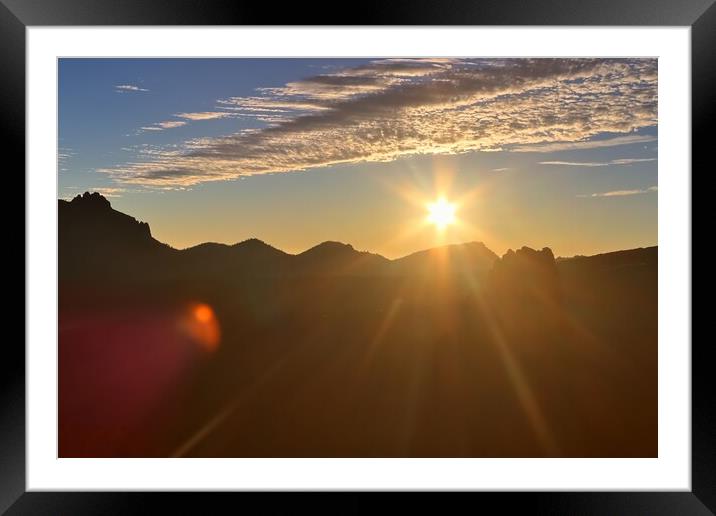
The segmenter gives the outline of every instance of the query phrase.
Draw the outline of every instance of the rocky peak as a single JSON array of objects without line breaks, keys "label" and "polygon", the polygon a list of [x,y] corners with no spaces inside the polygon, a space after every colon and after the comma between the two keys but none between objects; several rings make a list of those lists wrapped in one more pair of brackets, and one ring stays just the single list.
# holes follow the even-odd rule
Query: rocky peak
[{"label": "rocky peak", "polygon": [[89,193],[88,191],[76,196],[69,202],[74,206],[87,208],[106,209],[111,209],[111,204],[107,199],[98,192]]}]

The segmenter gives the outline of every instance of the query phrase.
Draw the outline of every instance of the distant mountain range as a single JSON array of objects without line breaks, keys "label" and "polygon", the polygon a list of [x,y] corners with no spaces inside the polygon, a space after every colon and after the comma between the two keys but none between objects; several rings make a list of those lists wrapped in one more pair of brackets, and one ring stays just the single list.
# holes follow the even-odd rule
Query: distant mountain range
[{"label": "distant mountain range", "polygon": [[[545,254],[536,254],[528,247],[515,251],[510,250],[501,258],[480,242],[447,245],[417,252],[401,258],[390,260],[378,254],[356,250],[349,244],[331,241],[324,242],[296,255],[289,254],[256,238],[252,238],[232,245],[216,243],[204,243],[182,250],[177,250],[153,238],[148,224],[113,209],[109,201],[100,194],[87,192],[68,201],[59,200],[59,249],[61,278],[65,273],[70,276],[99,274],[140,268],[144,271],[157,267],[165,271],[168,265],[186,273],[192,271],[208,275],[220,273],[247,275],[410,276],[431,276],[444,270],[450,274],[467,272],[481,280],[499,263],[504,270],[506,261],[518,266],[515,256],[546,257],[548,261],[555,261],[551,251],[545,247]],[[575,265],[596,268],[627,266],[634,263],[639,263],[655,254],[656,247],[603,254],[592,257],[557,258],[557,267],[567,269]]]}]

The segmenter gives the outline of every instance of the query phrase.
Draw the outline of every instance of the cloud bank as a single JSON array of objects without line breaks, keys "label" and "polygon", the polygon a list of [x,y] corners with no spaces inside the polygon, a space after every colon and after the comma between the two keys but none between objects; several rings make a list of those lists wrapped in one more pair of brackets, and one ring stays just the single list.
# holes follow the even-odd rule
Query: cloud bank
[{"label": "cloud bank", "polygon": [[[657,60],[651,59],[383,59],[359,66],[337,70],[273,88],[259,88],[253,96],[228,98],[217,102],[217,112],[259,122],[263,127],[216,138],[195,139],[168,151],[139,156],[135,161],[110,169],[101,169],[119,182],[149,185],[191,185],[207,181],[226,180],[248,175],[294,171],[343,163],[392,161],[406,155],[506,150],[541,152],[652,141],[654,137],[630,134],[639,129],[657,125]],[[601,133],[623,134],[609,140],[590,140]],[[184,114],[184,120],[202,120],[201,114]],[[163,130],[165,122],[151,126]]]}]

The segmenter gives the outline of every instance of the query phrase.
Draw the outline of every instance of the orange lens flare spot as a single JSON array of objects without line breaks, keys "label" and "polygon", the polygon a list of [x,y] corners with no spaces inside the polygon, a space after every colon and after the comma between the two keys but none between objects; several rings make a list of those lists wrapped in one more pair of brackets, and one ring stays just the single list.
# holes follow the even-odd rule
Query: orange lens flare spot
[{"label": "orange lens flare spot", "polygon": [[214,351],[218,347],[220,339],[220,329],[218,320],[214,311],[208,304],[202,303],[197,303],[190,306],[189,315],[186,319],[184,326],[190,338],[197,343],[207,351]]},{"label": "orange lens flare spot", "polygon": [[197,320],[202,323],[207,323],[211,321],[214,317],[213,310],[208,305],[204,304],[199,304],[194,309],[194,315]]}]

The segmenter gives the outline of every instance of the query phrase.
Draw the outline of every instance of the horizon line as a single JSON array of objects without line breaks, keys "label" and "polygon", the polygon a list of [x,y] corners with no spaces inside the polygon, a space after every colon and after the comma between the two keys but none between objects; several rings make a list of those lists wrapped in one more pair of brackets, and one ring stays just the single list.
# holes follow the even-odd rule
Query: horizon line
[{"label": "horizon line", "polygon": [[[357,252],[373,254],[392,262],[403,259],[416,254],[449,247],[465,246],[471,244],[480,244],[499,258],[501,258],[510,251],[526,248],[540,250],[526,245],[514,248],[510,247],[502,254],[496,253],[486,243],[476,240],[457,242],[419,249],[404,255],[393,258],[389,258],[377,252],[356,249],[352,244],[338,240],[325,240],[309,247],[299,252],[288,252],[255,236],[231,243],[211,241],[204,241],[187,247],[179,248],[158,239],[151,233],[151,224],[146,221],[142,221],[129,214],[115,209],[108,198],[98,191],[92,191],[88,190],[69,199],[58,197],[58,201],[70,203],[77,198],[82,198],[86,195],[97,195],[107,202],[111,210],[121,213],[132,218],[139,223],[148,224],[150,237],[161,244],[179,252],[189,250],[204,245],[212,244],[220,246],[233,247],[254,240],[283,253],[290,256],[298,256],[327,243],[335,243],[349,247]],[[651,245],[618,249],[590,254],[575,254],[571,256],[554,255],[555,260],[582,257],[588,257],[625,251],[658,247],[658,243]],[[548,245],[539,249],[549,248],[553,253],[552,248]]]}]

